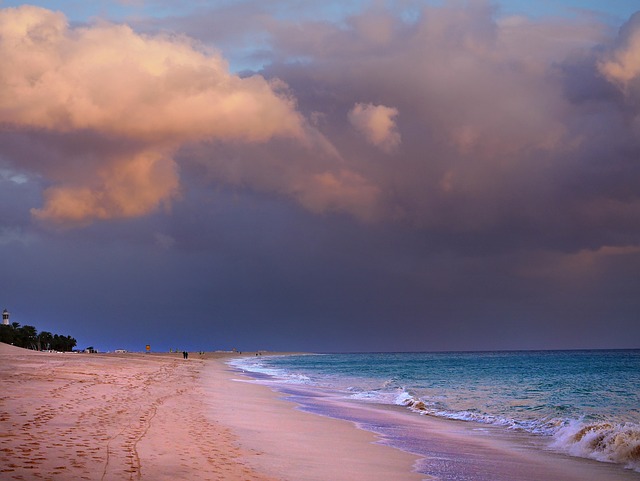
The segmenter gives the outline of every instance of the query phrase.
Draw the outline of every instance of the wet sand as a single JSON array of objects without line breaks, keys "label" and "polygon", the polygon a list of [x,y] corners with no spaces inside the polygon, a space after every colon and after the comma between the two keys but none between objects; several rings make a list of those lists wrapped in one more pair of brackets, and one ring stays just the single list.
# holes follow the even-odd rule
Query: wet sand
[{"label": "wet sand", "polygon": [[217,360],[215,368],[203,372],[203,383],[216,418],[225,425],[230,426],[250,453],[249,462],[254,468],[282,480],[298,481],[415,481],[432,478],[414,472],[413,468],[420,457],[378,443],[380,438],[368,431],[355,428],[355,423],[301,411],[296,404],[281,399],[281,395],[264,386],[253,383],[239,372],[232,371],[222,360]]},{"label": "wet sand", "polygon": [[547,447],[548,438],[504,429],[498,426],[419,415],[400,406],[369,404],[336,398],[330,394],[327,400],[320,392],[297,386],[284,388],[289,397],[311,412],[323,412],[385,434],[389,442],[421,456],[417,466],[424,479],[486,481],[640,481],[640,473],[615,464],[571,456],[551,450]]}]

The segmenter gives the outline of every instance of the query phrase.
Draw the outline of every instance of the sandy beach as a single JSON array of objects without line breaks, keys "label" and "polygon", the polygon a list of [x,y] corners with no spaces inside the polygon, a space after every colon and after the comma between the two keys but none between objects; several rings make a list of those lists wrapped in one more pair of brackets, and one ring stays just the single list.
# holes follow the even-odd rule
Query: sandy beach
[{"label": "sandy beach", "polygon": [[415,480],[424,478],[410,471],[416,457],[376,443],[374,434],[359,430],[350,422],[334,420],[295,410],[293,404],[277,399],[277,395],[264,387],[232,380],[236,376],[223,364],[226,354],[191,355],[185,362],[180,354],[104,354],[40,353],[0,344],[0,478],[4,480],[234,480],[257,481],[286,480]]},{"label": "sandy beach", "polygon": [[[416,415],[394,406],[383,408],[335,400],[336,412],[349,413],[349,420],[313,414],[284,399],[284,395],[257,383],[225,364],[235,353],[191,353],[187,361],[179,354],[115,354],[41,353],[0,344],[0,480],[219,480],[232,481],[401,481],[465,479],[488,481],[548,481],[627,481],[640,479],[640,474],[611,464],[565,456],[532,448],[508,437],[492,435],[469,424]],[[356,428],[356,422],[368,425],[390,423],[423,447],[426,454],[422,457],[382,444],[375,433]],[[320,390],[304,394],[311,411]]]}]

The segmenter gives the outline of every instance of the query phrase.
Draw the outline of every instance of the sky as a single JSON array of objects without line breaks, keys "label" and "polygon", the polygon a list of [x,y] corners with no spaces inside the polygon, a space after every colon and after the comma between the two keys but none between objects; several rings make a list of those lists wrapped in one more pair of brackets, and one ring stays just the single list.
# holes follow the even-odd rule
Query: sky
[{"label": "sky", "polygon": [[636,1],[358,1],[338,2],[275,1],[67,0],[26,3],[3,0],[0,5],[0,305],[11,312],[11,321],[77,338],[79,348],[151,350],[297,350],[321,352],[640,348],[640,18]]}]

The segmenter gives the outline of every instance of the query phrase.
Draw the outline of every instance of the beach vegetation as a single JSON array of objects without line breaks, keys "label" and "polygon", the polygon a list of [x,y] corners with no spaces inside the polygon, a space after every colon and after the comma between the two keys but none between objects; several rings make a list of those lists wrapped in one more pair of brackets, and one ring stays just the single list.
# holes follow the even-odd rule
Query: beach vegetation
[{"label": "beach vegetation", "polygon": [[0,325],[0,341],[9,344],[19,347],[35,350],[52,350],[64,352],[72,351],[77,343],[76,339],[68,335],[53,334],[47,331],[38,332],[34,326],[27,325],[21,326],[18,322],[14,322],[9,325]]}]

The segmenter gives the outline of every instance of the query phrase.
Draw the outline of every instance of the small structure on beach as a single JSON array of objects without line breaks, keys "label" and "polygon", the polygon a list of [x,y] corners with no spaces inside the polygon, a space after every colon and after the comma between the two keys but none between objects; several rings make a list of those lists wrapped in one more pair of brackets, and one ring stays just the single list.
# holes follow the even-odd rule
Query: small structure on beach
[{"label": "small structure on beach", "polygon": [[2,321],[3,325],[9,325],[9,312],[6,308],[3,310],[2,317]]}]

